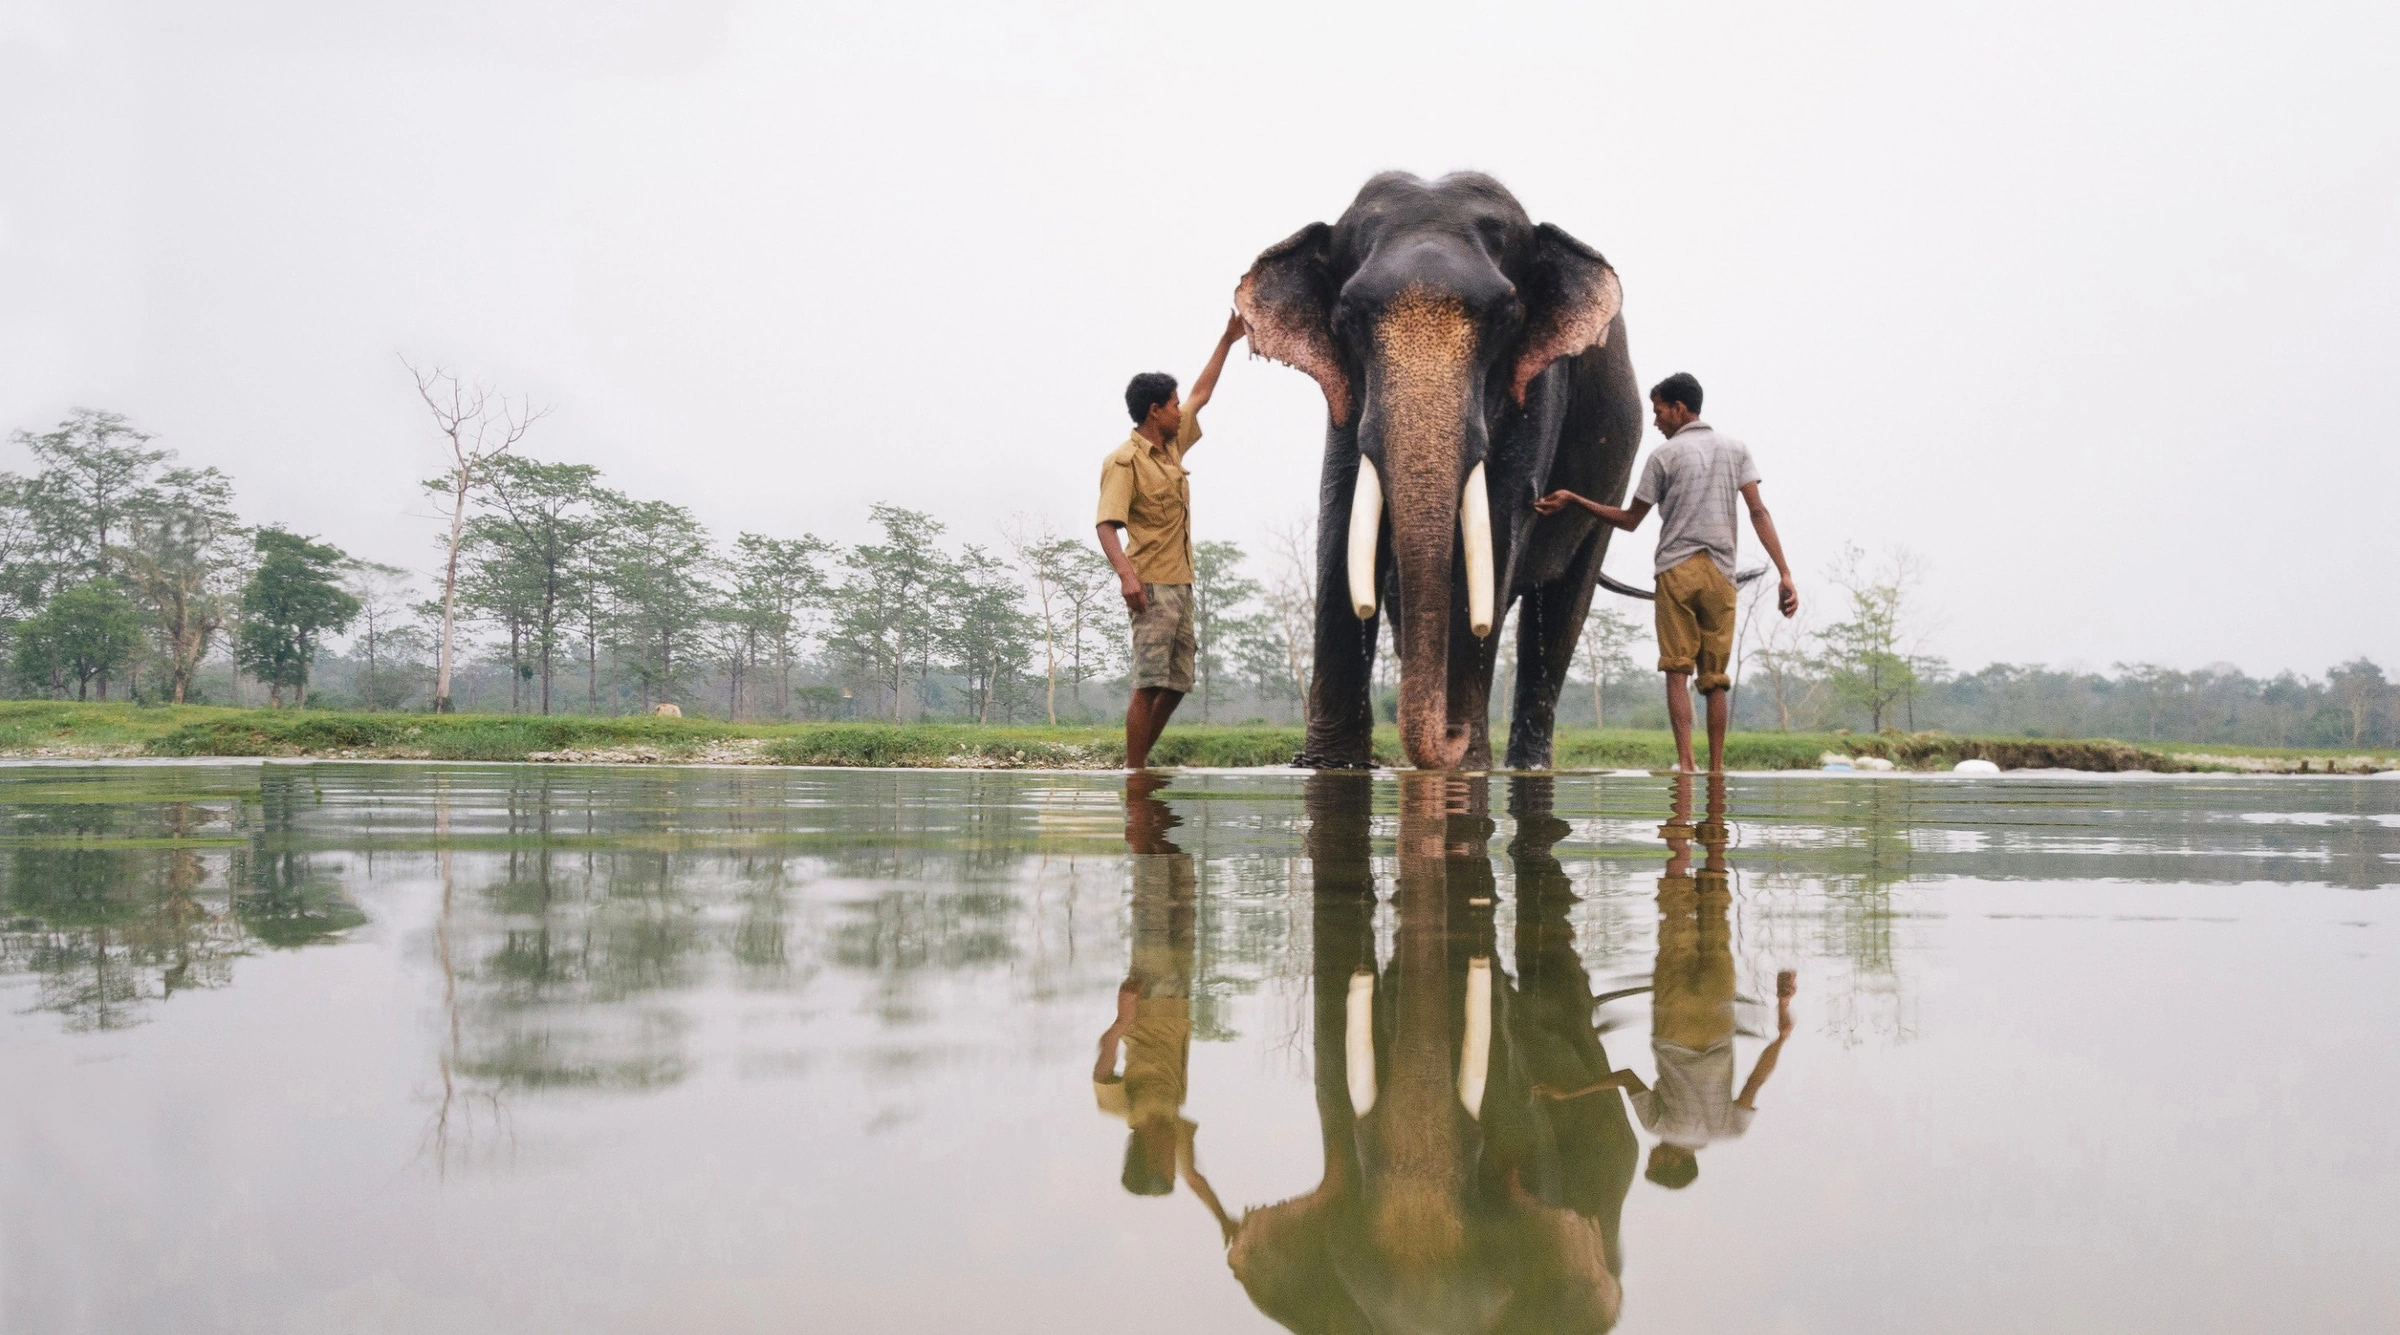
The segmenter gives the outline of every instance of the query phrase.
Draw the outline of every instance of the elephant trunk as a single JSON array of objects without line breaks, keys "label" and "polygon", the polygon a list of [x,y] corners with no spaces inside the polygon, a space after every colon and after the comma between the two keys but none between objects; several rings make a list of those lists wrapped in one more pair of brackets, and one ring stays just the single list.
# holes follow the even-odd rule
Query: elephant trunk
[{"label": "elephant trunk", "polygon": [[1470,449],[1480,456],[1480,441],[1468,437],[1480,420],[1474,394],[1477,330],[1463,303],[1412,289],[1388,304],[1375,324],[1375,353],[1368,367],[1367,403],[1361,421],[1361,448],[1382,454],[1398,593],[1395,636],[1402,672],[1398,723],[1407,757],[1419,769],[1455,769],[1469,745],[1466,726],[1451,720],[1447,690],[1463,484]]},{"label": "elephant trunk", "polygon": [[1464,1133],[1458,1104],[1448,923],[1449,781],[1427,775],[1404,776],[1400,791],[1399,883],[1394,896],[1397,924],[1389,974],[1392,1018],[1388,1069],[1372,1150],[1375,1160],[1369,1221],[1378,1249],[1404,1273],[1424,1273],[1453,1259],[1464,1250],[1467,1181]]}]

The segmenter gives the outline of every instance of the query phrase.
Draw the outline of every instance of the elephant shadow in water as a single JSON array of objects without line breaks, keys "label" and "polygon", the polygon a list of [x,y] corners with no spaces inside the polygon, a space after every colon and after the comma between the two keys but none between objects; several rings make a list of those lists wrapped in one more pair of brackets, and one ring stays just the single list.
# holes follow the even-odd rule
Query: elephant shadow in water
[{"label": "elephant shadow in water", "polygon": [[1615,1325],[1621,1302],[1620,1216],[1640,1150],[1619,1094],[1560,1101],[1539,1091],[1582,1088],[1606,1079],[1612,1069],[1591,1021],[1595,998],[1573,942],[1568,881],[1551,850],[1568,828],[1551,813],[1551,780],[1536,775],[1509,780],[1518,906],[1513,979],[1497,963],[1488,779],[1424,774],[1402,775],[1396,934],[1389,959],[1377,960],[1368,778],[1331,772],[1312,775],[1306,796],[1314,890],[1315,1090],[1323,1141],[1324,1175],[1314,1190],[1222,1222],[1232,1270],[1260,1310],[1293,1331],[1600,1331]]}]

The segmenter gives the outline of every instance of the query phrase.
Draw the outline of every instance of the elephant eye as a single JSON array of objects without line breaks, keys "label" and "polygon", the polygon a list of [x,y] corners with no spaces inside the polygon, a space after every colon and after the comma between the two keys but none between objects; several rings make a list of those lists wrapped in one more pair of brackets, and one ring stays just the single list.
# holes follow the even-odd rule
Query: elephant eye
[{"label": "elephant eye", "polygon": [[1507,245],[1508,235],[1507,225],[1502,220],[1488,216],[1477,219],[1476,226],[1477,236],[1487,254],[1497,263],[1502,257]]}]

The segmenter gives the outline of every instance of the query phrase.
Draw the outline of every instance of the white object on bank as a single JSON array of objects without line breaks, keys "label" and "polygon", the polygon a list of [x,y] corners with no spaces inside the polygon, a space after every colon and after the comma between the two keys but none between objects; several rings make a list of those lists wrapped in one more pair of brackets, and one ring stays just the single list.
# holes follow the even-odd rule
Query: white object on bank
[{"label": "white object on bank", "polygon": [[1954,767],[1953,773],[1981,775],[1995,775],[2001,772],[1999,767],[1994,762],[1984,759],[1971,759],[1960,760]]}]

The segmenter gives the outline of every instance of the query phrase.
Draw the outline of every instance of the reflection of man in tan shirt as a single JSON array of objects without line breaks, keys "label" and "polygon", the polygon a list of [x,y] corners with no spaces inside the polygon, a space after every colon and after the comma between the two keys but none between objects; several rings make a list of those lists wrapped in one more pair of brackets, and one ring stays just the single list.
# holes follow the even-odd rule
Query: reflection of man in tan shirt
[{"label": "reflection of man in tan shirt", "polygon": [[1126,390],[1126,405],[1136,425],[1131,436],[1104,460],[1095,535],[1119,578],[1121,592],[1132,620],[1132,689],[1126,719],[1127,768],[1146,768],[1150,749],[1192,682],[1196,644],[1188,480],[1182,461],[1201,435],[1197,414],[1210,399],[1231,347],[1245,332],[1239,315],[1231,317],[1208,363],[1193,384],[1189,400],[1179,398],[1174,377],[1156,371],[1135,376]]},{"label": "reflection of man in tan shirt", "polygon": [[1169,1195],[1179,1171],[1213,1209],[1216,1201],[1193,1170],[1194,1124],[1183,1117],[1191,1028],[1191,976],[1195,958],[1197,900],[1194,862],[1166,836],[1178,821],[1166,803],[1153,796],[1163,780],[1139,775],[1128,778],[1126,836],[1131,854],[1132,938],[1129,973],[1117,992],[1115,1020],[1102,1035],[1093,1073],[1096,1102],[1102,1111],[1126,1121],[1130,1128],[1121,1180],[1127,1191],[1140,1195]]},{"label": "reflection of man in tan shirt", "polygon": [[[1671,818],[1659,831],[1670,852],[1657,890],[1660,916],[1652,992],[1652,1049],[1657,1083],[1646,1086],[1632,1070],[1613,1072],[1592,1090],[1613,1084],[1628,1091],[1628,1100],[1643,1127],[1659,1137],[1649,1156],[1645,1177],[1671,1190],[1687,1186],[1698,1175],[1697,1151],[1714,1142],[1742,1136],[1750,1125],[1759,1092],[1773,1072],[1792,1027],[1789,1006],[1796,975],[1786,970],[1777,975],[1777,1035],[1762,1053],[1738,1094],[1734,1091],[1736,972],[1732,953],[1724,775],[1708,775],[1706,820],[1693,824],[1690,774],[1673,777]],[[1696,836],[1707,854],[1696,876],[1691,866],[1691,845]]]},{"label": "reflection of man in tan shirt", "polygon": [[[1643,1126],[1661,1138],[1650,1154],[1645,1176],[1659,1185],[1680,1189],[1698,1176],[1696,1152],[1714,1141],[1739,1137],[1749,1128],[1758,1093],[1772,1073],[1791,1027],[1789,1003],[1795,977],[1789,970],[1778,975],[1778,1034],[1760,1056],[1749,1079],[1736,1094],[1734,1052],[1736,983],[1729,918],[1730,898],[1724,776],[1708,775],[1706,820],[1692,824],[1690,777],[1676,776],[1672,820],[1661,830],[1671,853],[1659,886],[1660,923],[1653,986],[1653,1052],[1657,1085],[1644,1089],[1636,1079],[1629,1101]],[[1689,851],[1695,835],[1707,851],[1701,871],[1692,874]]]}]

